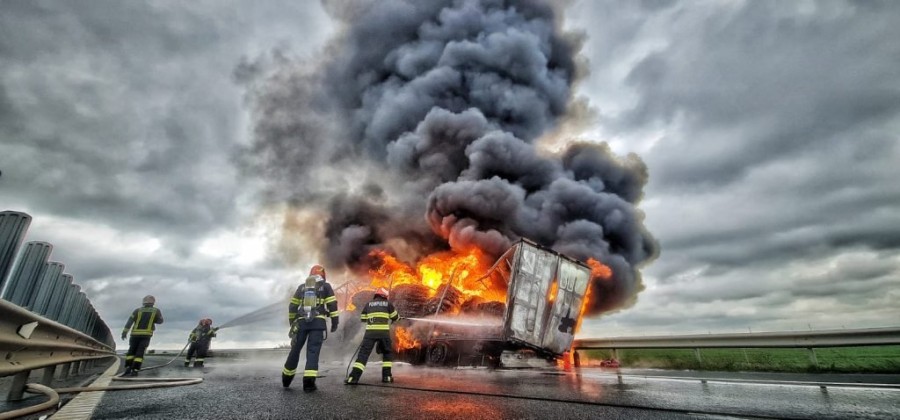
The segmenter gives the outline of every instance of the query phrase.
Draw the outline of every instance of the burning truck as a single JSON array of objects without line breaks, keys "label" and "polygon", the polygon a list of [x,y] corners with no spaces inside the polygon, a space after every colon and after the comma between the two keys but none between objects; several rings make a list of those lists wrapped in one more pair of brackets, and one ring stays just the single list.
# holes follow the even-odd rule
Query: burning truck
[{"label": "burning truck", "polygon": [[[392,260],[385,260],[381,273],[373,273],[373,285],[386,280],[391,290],[391,298],[401,317],[393,330],[393,339],[398,361],[435,366],[481,365],[498,367],[502,351],[530,351],[545,359],[554,360],[570,350],[588,298],[586,294],[592,274],[591,266],[524,239],[517,242],[489,267],[481,268],[483,258],[475,253],[447,261],[443,267],[449,274],[445,281],[433,262],[419,265],[416,273]],[[362,306],[372,293],[358,292],[346,309],[353,311]],[[393,270],[385,279],[386,270]]]}]

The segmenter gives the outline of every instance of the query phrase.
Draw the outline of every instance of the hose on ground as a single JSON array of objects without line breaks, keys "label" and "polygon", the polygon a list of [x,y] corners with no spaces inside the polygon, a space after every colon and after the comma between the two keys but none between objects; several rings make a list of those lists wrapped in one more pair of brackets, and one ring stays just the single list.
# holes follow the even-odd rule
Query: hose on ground
[{"label": "hose on ground", "polygon": [[12,419],[44,411],[55,407],[60,401],[59,395],[62,394],[86,392],[130,390],[172,387],[189,385],[201,383],[204,378],[129,378],[113,377],[112,380],[117,381],[142,382],[154,382],[149,383],[126,385],[94,387],[90,386],[86,387],[74,387],[54,389],[40,384],[30,383],[26,385],[26,392],[43,394],[51,399],[40,404],[11,411],[0,413],[0,420]]},{"label": "hose on ground", "polygon": [[347,365],[345,379],[349,377],[351,371],[351,367],[358,355],[361,348],[362,342],[360,342],[360,343],[351,357]]},{"label": "hose on ground", "polygon": [[167,362],[163,364],[142,368],[139,370],[143,371],[155,369],[167,366],[179,358],[184,352],[191,343],[189,340],[177,355]]},{"label": "hose on ground", "polygon": [[[72,393],[106,391],[114,391],[159,388],[182,386],[197,384],[202,382],[203,378],[155,378],[121,377],[115,376],[110,379],[115,381],[134,382],[151,382],[126,385],[74,387],[53,389],[44,385],[33,383],[26,384],[25,392],[40,394],[50,397],[48,401],[32,406],[0,413],[0,420],[12,419],[44,411],[56,407],[60,400],[59,395]],[[190,343],[188,343],[175,357],[167,363],[142,369],[146,370],[158,368],[169,365],[181,355]]]},{"label": "hose on ground", "polygon": [[15,410],[0,413],[0,420],[12,419],[36,413],[53,408],[58,404],[60,399],[58,393],[51,388],[40,384],[29,383],[26,386],[26,392],[45,394],[44,395],[50,398],[48,401],[34,406],[26,407]]}]

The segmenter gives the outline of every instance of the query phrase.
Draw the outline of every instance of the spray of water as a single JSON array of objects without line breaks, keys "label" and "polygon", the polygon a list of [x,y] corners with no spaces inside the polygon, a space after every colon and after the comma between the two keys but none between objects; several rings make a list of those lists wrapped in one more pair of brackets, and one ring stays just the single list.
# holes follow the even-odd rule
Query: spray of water
[{"label": "spray of water", "polygon": [[252,324],[273,319],[277,319],[278,315],[284,315],[285,309],[287,306],[287,302],[276,302],[246,314],[242,315],[219,326],[219,329],[223,329],[238,326]]},{"label": "spray of water", "polygon": [[489,322],[479,321],[467,321],[451,320],[447,320],[424,318],[404,318],[402,319],[418,322],[441,324],[447,325],[464,326],[474,327],[497,326],[501,324],[496,321]]}]

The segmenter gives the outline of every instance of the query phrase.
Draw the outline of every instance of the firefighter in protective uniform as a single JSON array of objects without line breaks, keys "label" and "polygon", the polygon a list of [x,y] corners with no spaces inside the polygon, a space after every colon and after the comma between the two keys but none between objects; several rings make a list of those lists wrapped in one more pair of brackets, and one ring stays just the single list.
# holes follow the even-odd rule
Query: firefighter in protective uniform
[{"label": "firefighter in protective uniform", "polygon": [[388,290],[382,287],[377,290],[373,298],[363,309],[360,316],[361,321],[366,322],[366,328],[362,342],[359,348],[358,355],[351,372],[344,383],[351,385],[358,384],[372,349],[377,346],[381,349],[383,358],[382,367],[382,382],[393,383],[392,370],[392,345],[390,331],[390,324],[399,319],[399,315],[393,304],[388,301],[389,295]]},{"label": "firefighter in protective uniform", "polygon": [[198,326],[193,329],[189,336],[190,345],[183,365],[188,368],[191,364],[191,360],[196,355],[194,362],[194,367],[203,367],[206,356],[209,349],[212,338],[216,337],[216,333],[219,328],[215,328],[211,327],[212,323],[212,319],[206,318],[200,320]]},{"label": "firefighter in protective uniform", "polygon": [[125,340],[130,329],[131,333],[129,344],[129,348],[126,354],[125,361],[125,371],[122,376],[137,376],[142,364],[144,354],[149,345],[150,341],[155,330],[155,324],[163,324],[163,316],[159,309],[154,307],[155,303],[155,296],[148,295],[143,298],[141,307],[134,310],[128,320],[122,332],[121,338]]},{"label": "firefighter in protective uniform", "polygon": [[288,387],[296,374],[300,353],[305,344],[307,348],[305,369],[303,373],[303,390],[308,392],[316,390],[315,382],[318,372],[318,361],[321,348],[325,338],[326,319],[331,318],[331,332],[336,332],[339,322],[339,314],[336,297],[332,287],[325,279],[325,269],[319,265],[314,265],[305,281],[299,286],[290,301],[288,309],[288,319],[291,326],[289,335],[292,339],[290,352],[284,366],[282,373],[282,383],[284,387]]}]

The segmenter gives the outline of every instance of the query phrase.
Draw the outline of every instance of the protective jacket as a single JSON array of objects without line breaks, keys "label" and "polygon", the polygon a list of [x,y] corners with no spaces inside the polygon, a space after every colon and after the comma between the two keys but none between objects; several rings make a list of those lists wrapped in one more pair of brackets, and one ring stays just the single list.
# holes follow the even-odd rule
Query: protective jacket
[{"label": "protective jacket", "polygon": [[[326,319],[330,318],[333,325],[337,323],[339,314],[336,297],[331,285],[319,276],[310,276],[316,277],[315,286],[311,290],[303,282],[296,290],[290,301],[288,309],[288,320],[290,324],[298,329],[326,330]],[[306,295],[310,292],[314,294],[312,300]]]},{"label": "protective jacket", "polygon": [[189,335],[189,342],[196,342],[199,344],[204,344],[208,345],[213,337],[216,337],[216,332],[218,328],[213,328],[209,325],[199,325],[195,327]]},{"label": "protective jacket", "polygon": [[366,323],[366,336],[379,332],[389,332],[391,322],[396,321],[399,317],[398,313],[392,303],[385,299],[377,298],[367,303],[363,309],[360,316],[361,321]]},{"label": "protective jacket", "polygon": [[164,320],[161,311],[148,303],[143,306],[134,310],[128,320],[122,332],[126,333],[130,328],[132,336],[152,336],[155,330],[155,324],[162,324]]}]

